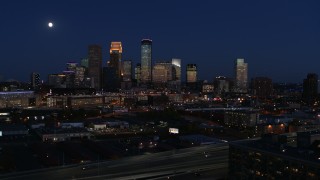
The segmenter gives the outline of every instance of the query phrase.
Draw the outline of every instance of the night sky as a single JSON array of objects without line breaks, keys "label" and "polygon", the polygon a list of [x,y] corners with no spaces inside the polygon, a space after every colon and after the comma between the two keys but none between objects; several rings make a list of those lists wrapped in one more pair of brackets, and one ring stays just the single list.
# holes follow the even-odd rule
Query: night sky
[{"label": "night sky", "polygon": [[[42,79],[46,80],[49,73],[56,73],[63,72],[68,61],[80,62],[80,59],[87,56],[87,48],[89,44],[99,44],[103,46],[103,62],[104,66],[109,57],[108,50],[111,41],[121,41],[123,45],[123,59],[133,60],[134,64],[140,61],[140,41],[144,38],[151,38],[153,42],[153,62],[159,60],[170,60],[174,57],[182,59],[184,72],[186,63],[197,63],[199,71],[199,79],[206,79],[210,81],[217,75],[233,76],[233,68],[234,60],[238,57],[244,57],[249,66],[249,78],[259,76],[269,76],[276,82],[300,82],[310,72],[320,73],[320,0],[270,0],[266,1],[258,0],[201,0],[197,1],[175,0],[163,0],[159,1],[145,0],[108,1],[104,0],[61,0],[43,1],[33,0],[27,1],[7,0],[0,2],[0,40],[1,58],[0,74],[6,78],[27,81],[31,72],[39,72]],[[54,23],[54,28],[50,29],[48,25],[49,20]]]}]

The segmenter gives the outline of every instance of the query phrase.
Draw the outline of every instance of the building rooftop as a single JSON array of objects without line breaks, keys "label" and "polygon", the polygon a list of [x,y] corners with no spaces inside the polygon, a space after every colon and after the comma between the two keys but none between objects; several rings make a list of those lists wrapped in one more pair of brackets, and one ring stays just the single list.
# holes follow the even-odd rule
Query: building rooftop
[{"label": "building rooftop", "polygon": [[42,128],[37,130],[38,133],[43,134],[60,134],[77,133],[89,133],[89,131],[85,128],[74,127],[72,128]]}]

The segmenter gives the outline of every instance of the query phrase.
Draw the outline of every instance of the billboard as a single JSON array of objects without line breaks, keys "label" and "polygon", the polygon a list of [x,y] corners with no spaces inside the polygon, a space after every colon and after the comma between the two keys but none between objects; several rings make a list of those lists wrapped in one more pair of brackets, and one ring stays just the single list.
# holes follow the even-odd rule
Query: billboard
[{"label": "billboard", "polygon": [[179,134],[179,129],[175,128],[169,128],[169,133],[175,134]]}]

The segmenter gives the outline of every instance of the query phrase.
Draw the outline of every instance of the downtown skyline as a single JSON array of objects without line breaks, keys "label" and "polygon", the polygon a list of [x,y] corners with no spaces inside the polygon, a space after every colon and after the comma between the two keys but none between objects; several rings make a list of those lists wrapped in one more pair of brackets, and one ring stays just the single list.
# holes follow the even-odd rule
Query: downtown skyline
[{"label": "downtown skyline", "polygon": [[[182,70],[186,70],[186,64],[196,63],[199,71],[199,79],[211,81],[216,76],[222,75],[234,78],[233,65],[235,58],[244,58],[249,65],[248,78],[263,76],[271,77],[274,82],[302,82],[303,78],[310,72],[319,73],[317,68],[320,55],[317,50],[320,40],[319,12],[315,8],[318,3],[314,1],[304,2],[279,2],[275,1],[265,2],[238,2],[234,1],[222,2],[203,1],[199,3],[181,1],[173,2],[168,6],[169,1],[154,3],[145,1],[135,2],[125,1],[108,3],[97,1],[90,3],[85,1],[53,2],[45,2],[36,1],[29,3],[21,1],[4,2],[1,7],[3,27],[0,31],[1,40],[0,47],[3,51],[0,74],[5,76],[5,80],[12,79],[28,81],[31,72],[39,72],[42,79],[46,80],[47,74],[61,72],[65,67],[65,63],[72,61],[78,62],[87,56],[87,47],[91,44],[98,44],[102,46],[102,61],[104,66],[109,57],[109,47],[111,41],[121,41],[123,45],[123,60],[131,59],[134,66],[141,61],[140,46],[141,39],[148,38],[153,39],[152,50],[152,62],[174,58],[182,59]],[[54,22],[54,27],[50,29],[46,26],[49,21]],[[121,11],[111,7],[121,7],[122,3],[126,4]],[[15,14],[10,12],[15,8]],[[14,36],[6,36],[10,33]]]}]

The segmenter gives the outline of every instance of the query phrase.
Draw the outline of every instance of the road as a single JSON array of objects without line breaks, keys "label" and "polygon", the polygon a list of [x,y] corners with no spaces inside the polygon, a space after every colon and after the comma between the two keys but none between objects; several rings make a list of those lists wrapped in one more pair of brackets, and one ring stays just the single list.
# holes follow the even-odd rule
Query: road
[{"label": "road", "polygon": [[213,176],[216,169],[217,173],[227,170],[228,164],[228,146],[227,142],[222,144],[210,145],[177,150],[158,153],[124,158],[120,160],[99,162],[87,164],[76,165],[61,167],[44,169],[33,171],[29,171],[9,174],[0,176],[0,179],[4,179],[9,180],[13,179],[17,180],[34,179],[32,180],[41,179],[51,180],[62,179],[157,179],[165,177],[177,177],[202,171],[213,172]]}]

